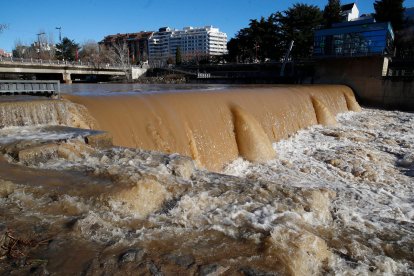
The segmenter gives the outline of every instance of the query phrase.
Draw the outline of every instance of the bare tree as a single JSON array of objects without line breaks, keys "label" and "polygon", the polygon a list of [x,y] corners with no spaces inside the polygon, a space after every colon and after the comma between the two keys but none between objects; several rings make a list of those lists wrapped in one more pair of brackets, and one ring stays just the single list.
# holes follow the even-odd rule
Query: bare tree
[{"label": "bare tree", "polygon": [[9,25],[0,23],[0,33],[1,33],[6,29],[9,27],[7,26]]},{"label": "bare tree", "polygon": [[54,36],[53,32],[49,32],[48,37],[48,42],[50,47],[49,54],[49,59],[53,60],[54,58],[55,60],[56,53],[56,49],[55,45]]},{"label": "bare tree", "polygon": [[129,52],[127,44],[124,42],[120,42],[118,43],[114,43],[110,49],[109,50],[109,56],[108,56],[111,61],[111,63],[119,65],[125,73],[125,75],[128,81],[130,80],[130,76],[129,71],[130,71],[129,56]]},{"label": "bare tree", "polygon": [[98,69],[101,65],[101,64],[105,63],[106,57],[106,51],[100,52],[100,48],[99,44],[92,40],[89,40],[82,44],[80,54],[79,52],[80,57],[83,62],[86,62]]},{"label": "bare tree", "polygon": [[13,51],[13,57],[18,58],[30,59],[31,58],[35,59],[38,58],[37,47],[34,47],[34,45],[29,46],[24,44],[20,39],[17,39],[15,42]]}]

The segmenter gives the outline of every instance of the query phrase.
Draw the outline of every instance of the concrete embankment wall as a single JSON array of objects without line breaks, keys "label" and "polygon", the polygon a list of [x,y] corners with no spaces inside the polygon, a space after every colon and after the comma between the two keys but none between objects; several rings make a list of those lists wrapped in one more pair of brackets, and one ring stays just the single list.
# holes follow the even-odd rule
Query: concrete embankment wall
[{"label": "concrete embankment wall", "polygon": [[315,68],[315,73],[314,82],[321,84],[343,84],[347,85],[353,89],[360,103],[364,105],[391,109],[414,110],[414,78],[392,77],[386,77],[387,70],[388,66],[387,61],[384,61],[384,57],[360,57],[358,58],[348,58],[324,60],[317,61]]}]

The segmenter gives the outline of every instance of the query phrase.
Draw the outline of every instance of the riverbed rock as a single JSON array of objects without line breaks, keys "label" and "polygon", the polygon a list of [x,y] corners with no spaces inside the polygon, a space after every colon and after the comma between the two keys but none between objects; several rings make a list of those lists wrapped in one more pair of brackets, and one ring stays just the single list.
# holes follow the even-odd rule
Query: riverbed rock
[{"label": "riverbed rock", "polygon": [[170,155],[169,158],[167,166],[172,172],[175,176],[181,177],[187,180],[189,180],[191,177],[196,168],[195,169],[194,161],[190,158],[177,155]]},{"label": "riverbed rock", "polygon": [[149,214],[161,208],[166,199],[170,197],[169,193],[163,185],[155,179],[144,178],[135,182],[127,183],[118,183],[113,186],[111,190],[107,193],[106,197],[113,208],[122,209],[122,211],[129,213],[133,213],[138,216],[145,217]]},{"label": "riverbed rock", "polygon": [[0,198],[5,198],[7,197],[14,192],[15,188],[15,184],[14,183],[10,181],[2,180],[0,178]]},{"label": "riverbed rock", "polygon": [[47,144],[45,145],[33,147],[19,151],[18,156],[18,160],[23,164],[28,165],[32,165],[42,163],[44,163],[50,160],[54,159],[58,157],[58,154],[57,154],[59,146],[56,144]]},{"label": "riverbed rock", "polygon": [[119,263],[123,264],[126,263],[136,262],[137,263],[141,262],[146,254],[145,250],[141,248],[131,248],[124,252],[119,256]]},{"label": "riverbed rock", "polygon": [[101,133],[89,135],[85,137],[85,141],[88,145],[99,148],[108,148],[112,147],[113,143],[112,136],[107,132],[103,132]]},{"label": "riverbed rock", "polygon": [[94,152],[94,150],[83,143],[84,142],[74,140],[73,142],[53,143],[44,144],[39,146],[34,146],[20,150],[17,155],[18,157],[18,161],[26,165],[35,165],[40,163],[44,163],[57,158],[61,158],[65,159],[69,161],[73,161],[83,157]]},{"label": "riverbed rock", "polygon": [[166,259],[171,262],[184,268],[188,268],[193,264],[195,263],[195,260],[193,256],[189,254],[183,254],[185,255],[177,254],[171,254],[173,253],[166,255]]},{"label": "riverbed rock", "polygon": [[274,228],[271,234],[270,240],[272,244],[271,249],[280,261],[286,265],[287,274],[296,276],[313,275],[321,275],[323,270],[328,264],[332,254],[329,250],[325,241],[319,237],[303,229],[298,228],[294,226],[289,226],[282,224]]}]

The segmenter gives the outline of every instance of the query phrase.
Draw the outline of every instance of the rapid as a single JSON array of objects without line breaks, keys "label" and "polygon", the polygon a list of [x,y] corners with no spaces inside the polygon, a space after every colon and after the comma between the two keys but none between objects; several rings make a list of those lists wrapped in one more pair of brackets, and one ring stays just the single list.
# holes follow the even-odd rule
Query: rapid
[{"label": "rapid", "polygon": [[[111,87],[109,93],[85,93],[100,88],[95,86],[72,86],[61,101],[0,102],[0,219],[0,273],[75,274],[214,275],[409,275],[414,273],[414,190],[414,114],[394,111],[360,108],[350,88],[336,85],[322,86],[303,86],[193,87],[189,90],[146,92]],[[112,136],[113,146],[108,143],[108,133]]]}]

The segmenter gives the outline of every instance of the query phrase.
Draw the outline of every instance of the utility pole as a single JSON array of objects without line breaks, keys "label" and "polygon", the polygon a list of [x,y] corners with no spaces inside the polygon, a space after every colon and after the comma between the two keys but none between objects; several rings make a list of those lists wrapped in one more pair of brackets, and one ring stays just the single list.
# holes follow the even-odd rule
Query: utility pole
[{"label": "utility pole", "polygon": [[38,47],[39,45],[38,54],[38,58],[40,59],[41,46],[40,41],[40,36],[45,34],[46,33],[42,32],[37,34],[38,38]]},{"label": "utility pole", "polygon": [[62,27],[56,27],[55,29],[59,30],[59,38],[60,44],[62,42],[61,31]]}]

